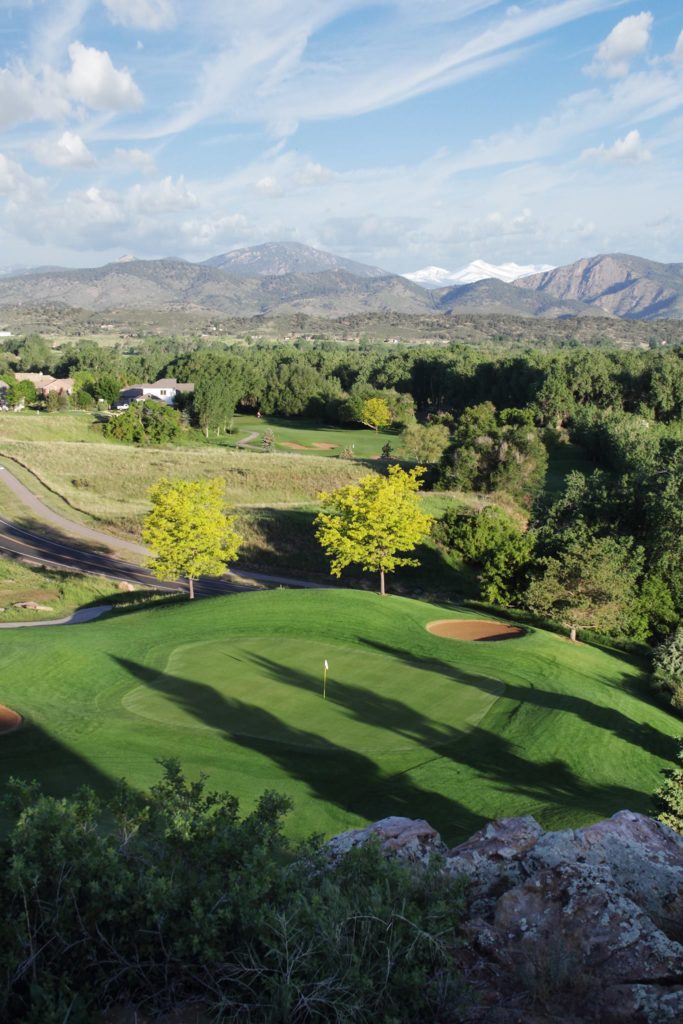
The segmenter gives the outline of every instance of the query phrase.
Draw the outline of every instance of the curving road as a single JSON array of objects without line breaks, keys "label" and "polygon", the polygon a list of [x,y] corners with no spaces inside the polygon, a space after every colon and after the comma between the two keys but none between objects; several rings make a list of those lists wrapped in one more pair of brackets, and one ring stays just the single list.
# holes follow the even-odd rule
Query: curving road
[{"label": "curving road", "polygon": [[[70,520],[49,508],[4,466],[0,466],[0,480],[26,507],[33,517],[58,528],[60,532],[60,539],[52,539],[46,534],[20,526],[3,515],[0,505],[0,552],[51,568],[73,571],[88,575],[96,575],[172,593],[188,591],[187,581],[164,582],[157,580],[149,570],[118,556],[115,552],[121,549],[146,557],[150,553],[142,546]],[[195,582],[195,595],[208,596],[252,590],[254,585],[245,581],[253,580],[267,584],[309,588],[318,585],[288,578],[257,573],[232,573],[219,578],[203,578]]]}]

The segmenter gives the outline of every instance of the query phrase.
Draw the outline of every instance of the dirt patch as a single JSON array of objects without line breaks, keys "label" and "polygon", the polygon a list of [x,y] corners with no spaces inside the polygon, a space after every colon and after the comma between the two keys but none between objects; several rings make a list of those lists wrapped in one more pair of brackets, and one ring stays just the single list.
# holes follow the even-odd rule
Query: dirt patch
[{"label": "dirt patch", "polygon": [[338,446],[330,443],[316,442],[309,446],[304,446],[294,442],[281,442],[281,447],[302,451],[306,451],[323,450],[327,451],[331,450],[335,450]]},{"label": "dirt patch", "polygon": [[0,735],[12,732],[18,729],[23,724],[23,719],[21,715],[4,705],[0,705]]},{"label": "dirt patch", "polygon": [[438,620],[427,624],[426,628],[430,633],[444,638],[471,641],[496,641],[514,639],[525,635],[525,630],[519,627],[497,622],[490,620],[457,620],[449,619],[447,620]]}]

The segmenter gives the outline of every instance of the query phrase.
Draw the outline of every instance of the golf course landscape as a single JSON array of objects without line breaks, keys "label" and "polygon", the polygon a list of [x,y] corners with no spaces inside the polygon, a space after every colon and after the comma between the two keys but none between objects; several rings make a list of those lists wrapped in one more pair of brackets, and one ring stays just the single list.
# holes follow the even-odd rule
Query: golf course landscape
[{"label": "golf course landscape", "polygon": [[[211,787],[233,792],[248,809],[267,788],[289,795],[295,805],[289,828],[297,837],[317,832],[329,835],[389,814],[427,818],[452,842],[467,837],[488,819],[533,813],[545,827],[579,826],[625,808],[648,812],[660,772],[672,760],[681,723],[653,701],[640,661],[530,627],[505,643],[459,640],[429,632],[426,627],[441,620],[482,618],[470,612],[392,596],[345,590],[273,591],[162,606],[108,617],[86,625],[13,631],[2,637],[3,663],[0,702],[24,717],[22,728],[0,735],[0,771],[4,782],[10,776],[39,779],[51,793],[66,795],[84,783],[106,794],[119,777],[146,788],[159,777],[158,758],[177,757],[191,778],[208,773]],[[323,699],[324,661],[330,665]]]}]

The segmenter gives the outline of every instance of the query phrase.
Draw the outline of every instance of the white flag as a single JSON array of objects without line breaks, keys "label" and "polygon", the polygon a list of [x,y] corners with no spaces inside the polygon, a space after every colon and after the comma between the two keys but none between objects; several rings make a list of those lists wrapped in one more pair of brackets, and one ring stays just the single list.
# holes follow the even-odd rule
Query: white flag
[{"label": "white flag", "polygon": [[329,669],[328,661],[326,660],[325,659],[324,664],[325,671],[328,671]]}]

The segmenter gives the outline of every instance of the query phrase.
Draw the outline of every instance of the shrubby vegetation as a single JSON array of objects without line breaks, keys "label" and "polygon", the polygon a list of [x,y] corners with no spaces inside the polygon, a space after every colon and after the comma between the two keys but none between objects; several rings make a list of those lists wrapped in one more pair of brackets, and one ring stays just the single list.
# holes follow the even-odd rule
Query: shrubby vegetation
[{"label": "shrubby vegetation", "polygon": [[151,1016],[191,1003],[206,1010],[209,1019],[279,1024],[326,1020],[398,1022],[457,1019],[463,992],[452,964],[463,886],[440,873],[437,863],[418,871],[386,859],[373,847],[353,851],[333,866],[310,844],[292,849],[281,829],[287,800],[267,792],[251,813],[241,817],[235,797],[207,790],[204,779],[189,783],[175,761],[165,761],[162,780],[145,796],[123,784],[106,803],[86,789],[70,799],[54,799],[32,784],[11,782],[4,809],[10,820],[9,833],[0,843],[0,1016],[17,1024],[89,1024],[100,1010],[131,1004]]},{"label": "shrubby vegetation", "polygon": [[104,425],[104,433],[106,437],[113,439],[141,445],[149,444],[155,445],[173,442],[179,437],[181,430],[181,418],[178,411],[158,401],[149,400],[142,402],[133,402],[128,409],[110,418]]}]

